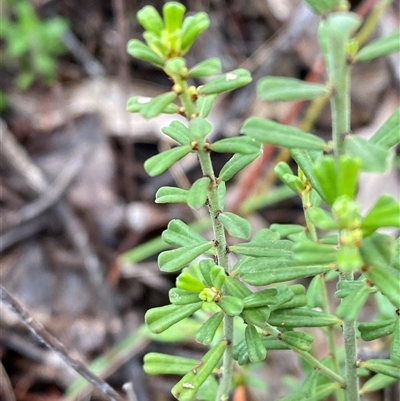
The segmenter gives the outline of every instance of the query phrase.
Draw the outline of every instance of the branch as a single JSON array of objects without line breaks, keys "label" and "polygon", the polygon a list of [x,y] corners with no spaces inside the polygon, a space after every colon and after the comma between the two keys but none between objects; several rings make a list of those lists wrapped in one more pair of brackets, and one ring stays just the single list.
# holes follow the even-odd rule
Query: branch
[{"label": "branch", "polygon": [[124,399],[108,384],[96,376],[80,361],[71,357],[62,343],[45,329],[42,324],[35,320],[30,314],[13,296],[8,293],[4,287],[0,283],[0,299],[10,310],[14,312],[36,338],[60,356],[65,362],[103,394],[111,401],[124,401]]}]

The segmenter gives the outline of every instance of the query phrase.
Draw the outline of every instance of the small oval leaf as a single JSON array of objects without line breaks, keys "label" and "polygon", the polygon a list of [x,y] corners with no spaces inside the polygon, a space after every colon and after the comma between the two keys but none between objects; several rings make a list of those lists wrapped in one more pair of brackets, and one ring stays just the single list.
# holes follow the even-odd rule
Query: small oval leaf
[{"label": "small oval leaf", "polygon": [[231,179],[235,175],[245,167],[257,159],[261,155],[262,151],[260,149],[258,152],[251,154],[246,155],[240,154],[236,154],[230,159],[228,161],[222,168],[219,174],[219,180],[223,181],[227,181]]},{"label": "small oval leaf", "polygon": [[216,94],[236,89],[246,85],[251,82],[252,78],[250,72],[244,69],[237,69],[230,72],[224,74],[208,82],[204,85],[200,86],[198,90],[200,94]]},{"label": "small oval leaf", "polygon": [[263,143],[284,147],[291,149],[294,148],[312,150],[323,150],[326,148],[326,144],[324,140],[310,133],[307,133],[297,128],[277,123],[271,120],[268,120],[257,117],[251,117],[247,119],[242,127],[241,132],[254,138]]},{"label": "small oval leaf", "polygon": [[218,219],[227,231],[231,236],[244,239],[249,237],[251,232],[251,226],[249,221],[233,213],[229,212],[223,212],[218,215]]},{"label": "small oval leaf", "polygon": [[209,250],[213,245],[212,241],[196,245],[191,245],[169,251],[165,251],[160,254],[158,258],[158,262],[161,271],[168,272],[174,272],[179,270],[191,262],[196,258]]},{"label": "small oval leaf", "polygon": [[326,86],[321,84],[306,82],[298,79],[285,77],[264,77],[258,82],[257,89],[257,94],[261,100],[276,101],[285,101],[308,100],[326,96],[330,93]]},{"label": "small oval leaf", "polygon": [[206,321],[199,330],[196,335],[196,341],[206,345],[210,344],[213,340],[216,332],[220,326],[225,315],[221,312],[217,312]]},{"label": "small oval leaf", "polygon": [[208,190],[210,183],[209,177],[202,177],[194,182],[188,192],[187,200],[187,204],[193,209],[199,210],[205,203],[207,198]]},{"label": "small oval leaf", "polygon": [[400,29],[398,29],[385,36],[375,40],[363,47],[358,53],[355,58],[356,61],[367,61],[372,60],[379,57],[385,56],[392,53],[400,51]]},{"label": "small oval leaf", "polygon": [[151,309],[147,311],[145,316],[145,320],[150,330],[154,333],[160,333],[164,331],[173,325],[191,315],[202,307],[202,301],[194,304],[182,305],[168,305]]},{"label": "small oval leaf", "polygon": [[150,176],[154,176],[162,174],[164,172],[174,164],[192,151],[190,146],[181,146],[173,148],[169,149],[150,158],[145,161],[144,166],[145,170]]}]

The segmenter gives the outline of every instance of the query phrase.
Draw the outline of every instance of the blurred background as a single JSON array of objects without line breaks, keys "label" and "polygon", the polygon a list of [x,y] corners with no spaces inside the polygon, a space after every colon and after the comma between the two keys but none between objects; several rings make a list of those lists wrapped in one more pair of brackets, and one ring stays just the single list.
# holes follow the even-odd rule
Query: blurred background
[{"label": "blurred background", "polygon": [[[164,401],[173,399],[169,392],[177,378],[144,376],[141,365],[144,352],[155,351],[198,358],[204,353],[204,348],[190,338],[192,327],[183,327],[179,338],[171,336],[156,341],[141,329],[146,309],[168,303],[168,291],[174,284],[174,276],[160,273],[156,263],[157,253],[166,248],[159,237],[170,219],[178,218],[188,223],[199,220],[199,230],[208,235],[208,225],[201,223],[206,211],[195,212],[184,205],[154,205],[154,194],[161,185],[175,185],[186,188],[201,175],[194,159],[188,157],[176,168],[156,178],[149,178],[142,167],[145,159],[173,145],[162,136],[161,129],[176,117],[165,114],[150,121],[125,111],[126,100],[133,95],[154,96],[170,90],[170,83],[161,70],[126,55],[126,42],[132,38],[141,38],[142,28],[136,20],[136,12],[149,3],[160,10],[164,1],[120,0],[3,0],[1,7],[0,92],[1,123],[0,164],[0,281],[72,354],[88,364],[100,355],[104,357],[98,367],[98,373],[117,389],[131,381],[138,401]],[[253,114],[296,125],[304,119],[308,104],[262,103],[256,99],[256,81],[266,75],[281,75],[304,79],[326,80],[316,36],[319,18],[298,0],[183,0],[189,13],[207,11],[211,20],[210,29],[201,36],[188,55],[188,65],[192,66],[208,57],[220,57],[225,72],[240,67],[250,69],[254,79],[248,87],[220,97],[210,117],[214,127],[212,139],[237,135],[245,118]],[[0,400],[11,401],[101,400],[101,396],[76,380],[77,374],[35,339],[5,306],[0,305]],[[289,155],[272,147],[265,147],[263,157],[228,184],[228,208],[248,217],[255,230],[273,223],[303,223],[301,200],[277,181],[273,171],[274,165]],[[399,105],[400,67],[399,53],[386,58],[355,66],[352,79],[352,128],[355,134],[369,137]],[[300,362],[288,354],[270,352],[265,364],[247,369],[258,379],[243,386],[233,396],[235,401],[274,400],[296,388],[303,378]],[[393,170],[382,176],[362,176],[359,199],[366,210],[382,192],[399,195],[399,171]],[[386,10],[372,38],[391,32],[400,25],[400,2],[394,1]],[[308,128],[324,138],[330,138],[330,113],[327,105]],[[367,17],[379,0],[351,1],[353,10]],[[364,399],[396,401],[399,393],[393,388]],[[322,333],[315,332],[317,356],[327,355]],[[226,154],[213,157],[217,173],[228,158]],[[372,304],[364,311],[363,320],[371,320],[377,307]],[[385,347],[379,342],[370,346],[379,351]]]}]

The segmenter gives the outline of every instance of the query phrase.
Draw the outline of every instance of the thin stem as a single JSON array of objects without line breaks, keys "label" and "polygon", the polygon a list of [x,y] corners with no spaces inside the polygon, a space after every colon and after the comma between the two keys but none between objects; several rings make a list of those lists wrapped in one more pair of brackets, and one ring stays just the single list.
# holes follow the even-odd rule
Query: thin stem
[{"label": "thin stem", "polygon": [[[334,371],[338,374],[340,374],[339,364],[338,363],[337,350],[334,337],[334,326],[328,326],[326,330],[327,330],[328,342],[328,346],[333,365]],[[323,281],[323,287],[322,300],[323,301],[322,308],[323,312],[330,314],[331,313],[329,305],[328,292],[327,294],[326,281],[324,275],[322,275]],[[335,399],[338,401],[346,401],[344,392],[341,390],[337,390],[339,391],[335,391]]]},{"label": "thin stem", "polygon": [[[218,265],[224,268],[227,273],[229,273],[228,254],[224,227],[218,219],[218,215],[221,211],[218,194],[218,183],[214,171],[211,159],[210,154],[204,147],[205,143],[198,143],[198,158],[204,176],[210,178],[210,183],[208,193],[208,208],[215,238]],[[217,394],[216,401],[227,401],[229,398],[229,393],[231,386],[233,374],[233,363],[232,348],[234,327],[233,324],[233,316],[224,315],[223,326],[224,337],[227,342],[227,347],[224,353],[221,372],[222,373]],[[195,106],[189,92],[187,82],[183,79],[175,82],[181,86],[180,99],[184,108],[185,117],[189,120],[195,116]]]},{"label": "thin stem", "polygon": [[[321,373],[330,378],[341,385],[342,387],[346,387],[346,380],[335,372],[324,365],[317,359],[308,352],[299,349],[291,345],[286,343],[287,346],[298,354],[313,366],[319,369]],[[281,340],[284,335],[279,330],[267,323],[262,328],[275,338]]]},{"label": "thin stem", "polygon": [[80,361],[71,357],[68,353],[63,344],[45,329],[42,324],[35,320],[29,313],[12,295],[8,293],[4,287],[0,284],[0,299],[9,309],[15,313],[18,317],[27,327],[36,338],[61,357],[64,361],[98,390],[110,401],[123,401],[123,398],[108,384],[95,375]]},{"label": "thin stem", "polygon": [[[210,185],[208,195],[208,205],[216,242],[218,264],[225,269],[228,274],[229,272],[227,245],[224,228],[217,217],[220,212],[220,208],[218,194],[218,186],[211,161],[210,154],[206,151],[200,148],[198,155],[201,167],[204,175],[210,177]],[[233,317],[225,315],[223,323],[224,338],[227,340],[228,344],[223,357],[222,372],[216,401],[224,401],[229,399],[229,391],[231,386],[233,370],[232,341],[233,343]]]},{"label": "thin stem", "polygon": [[[345,153],[345,136],[350,132],[350,113],[351,109],[350,96],[350,67],[346,58],[346,52],[340,57],[335,57],[332,59],[331,72],[331,81],[334,87],[335,92],[331,99],[332,119],[332,137],[334,145],[334,155],[337,162],[341,156]],[[347,401],[359,401],[359,383],[356,364],[357,347],[356,334],[356,326],[355,321],[343,321],[343,331],[345,351],[346,381],[346,389]],[[346,280],[350,281],[354,279],[352,272],[340,272],[339,281]],[[329,45],[333,48],[336,44],[333,35],[329,40]]]}]

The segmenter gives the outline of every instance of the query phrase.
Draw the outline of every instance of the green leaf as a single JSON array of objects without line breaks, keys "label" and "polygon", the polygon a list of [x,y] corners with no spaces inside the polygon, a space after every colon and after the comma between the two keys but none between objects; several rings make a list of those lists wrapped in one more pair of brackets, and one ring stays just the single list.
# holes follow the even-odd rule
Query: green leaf
[{"label": "green leaf", "polygon": [[210,270],[209,275],[210,275],[211,285],[218,290],[222,290],[226,277],[226,275],[225,271],[222,267],[215,264],[214,264],[210,266]]},{"label": "green leaf", "polygon": [[395,247],[396,246],[394,240],[391,236],[376,232],[371,235],[363,239],[360,249],[361,254],[363,259],[366,264],[380,267],[385,268],[392,265],[396,261],[397,257]]},{"label": "green leaf", "polygon": [[338,298],[343,298],[347,297],[355,290],[365,285],[365,281],[364,280],[360,281],[360,280],[355,281],[351,280],[342,280],[337,283],[337,290],[334,295]]},{"label": "green leaf", "polygon": [[390,386],[398,381],[396,378],[392,377],[379,373],[373,376],[366,381],[362,386],[360,390],[360,395],[370,392],[372,392],[380,390]]},{"label": "green leaf", "polygon": [[382,268],[377,266],[363,266],[363,272],[368,279],[371,280],[382,293],[382,294],[386,296],[391,303],[398,309],[400,308],[400,281],[396,270],[387,268],[387,269]]},{"label": "green leaf", "polygon": [[192,16],[186,17],[183,23],[182,28],[182,42],[181,47],[183,55],[189,50],[193,43],[200,34],[207,30],[210,24],[210,20],[206,12],[201,12]]},{"label": "green leaf", "polygon": [[197,78],[204,77],[217,74],[221,71],[222,64],[219,58],[210,58],[201,62],[193,67],[188,71],[187,78],[191,79],[193,78]]},{"label": "green leaf", "polygon": [[305,82],[299,79],[282,77],[265,77],[258,82],[257,91],[258,96],[261,100],[278,101],[308,100],[329,95],[329,91],[325,85],[314,83]]},{"label": "green leaf", "polygon": [[193,139],[197,141],[201,141],[208,135],[209,135],[212,129],[212,125],[205,119],[200,117],[196,117],[196,118],[190,120],[189,125],[190,132]]},{"label": "green leaf", "polygon": [[393,113],[378,130],[369,140],[369,142],[379,145],[383,147],[390,148],[400,143],[400,132],[399,128],[400,124],[400,106]]},{"label": "green leaf", "polygon": [[227,276],[225,282],[226,289],[228,290],[229,294],[230,294],[238,298],[242,298],[243,299],[248,296],[252,294],[251,290],[238,280],[230,276]]},{"label": "green leaf", "polygon": [[183,269],[179,276],[177,277],[176,282],[176,287],[179,289],[193,292],[197,293],[198,298],[199,294],[205,287],[204,283],[200,279],[193,270],[191,264],[191,267]]},{"label": "green leaf", "polygon": [[314,337],[311,335],[307,333],[293,331],[289,331],[284,333],[283,334],[281,340],[289,346],[304,351],[310,351],[312,347],[312,345],[314,341]]},{"label": "green leaf", "polygon": [[313,174],[317,181],[318,181],[318,185],[322,192],[320,194],[327,203],[330,207],[334,202],[338,196],[337,185],[338,176],[336,168],[336,164],[334,158],[330,156],[325,156],[317,161],[312,169]]},{"label": "green leaf", "polygon": [[223,181],[227,181],[231,179],[235,175],[242,170],[248,165],[258,158],[261,155],[262,151],[260,150],[253,154],[244,155],[242,154],[236,154],[224,165],[220,171],[219,176],[219,180]]},{"label": "green leaf", "polygon": [[360,159],[346,155],[340,156],[337,177],[337,196],[347,195],[350,199],[354,199],[357,190],[359,173],[362,163],[361,159]]},{"label": "green leaf", "polygon": [[[314,157],[313,152],[309,152],[305,150],[301,149],[291,149],[290,152],[292,157],[296,162],[299,167],[304,174],[314,190],[320,195],[320,197],[326,201],[322,188],[313,171],[314,166],[316,162],[317,157]],[[322,152],[318,152],[318,157],[322,156]]]},{"label": "green leaf", "polygon": [[213,285],[210,272],[212,267],[216,265],[215,264],[213,260],[209,259],[201,259],[199,263],[199,269],[203,277],[205,282],[208,287],[212,287]]},{"label": "green leaf", "polygon": [[362,171],[369,172],[379,172],[384,173],[388,168],[388,164],[389,158],[392,154],[391,150],[386,147],[368,141],[360,137],[353,136],[349,136],[345,138],[345,149],[348,154],[352,156],[361,160],[362,166],[361,164]]},{"label": "green leaf", "polygon": [[173,325],[191,315],[202,307],[202,301],[194,304],[182,305],[168,305],[151,309],[146,312],[145,316],[145,320],[150,330],[154,333],[160,333],[164,331]]},{"label": "green leaf", "polygon": [[157,10],[152,5],[147,5],[140,10],[137,14],[137,18],[139,22],[147,32],[148,31],[152,32],[160,36],[163,29],[164,29],[164,25],[161,17]]},{"label": "green leaf", "polygon": [[197,100],[196,105],[199,117],[206,118],[209,114],[217,96],[216,94],[212,95],[207,95],[199,96]]},{"label": "green leaf", "polygon": [[148,374],[156,375],[161,374],[165,374],[184,375],[195,367],[197,363],[197,360],[179,356],[175,355],[168,355],[154,352],[150,352],[144,356],[144,363],[143,367],[144,371]]},{"label": "green leaf", "polygon": [[169,149],[150,158],[145,161],[144,166],[147,173],[151,176],[156,176],[161,174],[174,164],[185,156],[192,151],[191,146],[180,146]]},{"label": "green leaf", "polygon": [[133,39],[128,42],[127,47],[127,53],[134,57],[148,62],[154,65],[161,67],[164,65],[164,60],[156,53],[152,50],[145,44],[139,40]]},{"label": "green leaf", "polygon": [[268,323],[275,326],[280,326],[289,328],[302,327],[320,327],[332,325],[336,324],[340,324],[341,322],[336,316],[322,312],[305,308],[294,308],[292,309],[286,309],[273,311],[268,319]]},{"label": "green leaf", "polygon": [[158,188],[160,189],[156,192],[155,199],[155,203],[186,203],[187,199],[188,191],[180,188],[164,186],[165,187]]},{"label": "green leaf", "polygon": [[399,315],[394,326],[392,342],[390,350],[390,359],[395,365],[400,366],[400,317]]},{"label": "green leaf", "polygon": [[325,141],[314,135],[293,127],[277,123],[271,120],[267,120],[257,117],[251,117],[247,119],[242,127],[241,132],[250,136],[263,143],[271,144],[292,149],[292,148],[312,150],[324,150],[326,146]]},{"label": "green leaf", "polygon": [[153,51],[162,58],[164,59],[167,55],[167,50],[165,47],[163,43],[158,35],[152,32],[147,31],[143,33],[143,37],[145,41],[152,51]]},{"label": "green leaf", "polygon": [[275,166],[274,171],[278,178],[287,186],[293,191],[297,193],[300,193],[304,188],[304,184],[299,177],[294,175],[289,166],[287,163],[282,161],[283,162],[280,162]]},{"label": "green leaf", "polygon": [[341,1],[342,0],[305,0],[306,3],[316,12],[322,14],[327,14],[333,11],[340,5]]},{"label": "green leaf", "polygon": [[270,229],[271,231],[279,233],[280,237],[287,237],[288,235],[300,233],[305,232],[305,227],[301,225],[293,224],[283,224],[275,223],[270,225]]},{"label": "green leaf", "polygon": [[187,204],[193,209],[199,210],[205,204],[207,197],[208,190],[210,183],[209,177],[202,177],[194,182],[188,192],[187,200]]},{"label": "green leaf", "polygon": [[[273,288],[271,289],[267,289],[259,291],[252,293],[244,298],[244,308],[255,308],[267,306],[275,303],[278,292],[277,289]],[[292,294],[293,299],[294,294]]]},{"label": "green leaf", "polygon": [[227,295],[223,295],[220,299],[217,304],[227,315],[232,316],[236,316],[240,314],[242,312],[244,304],[242,299],[233,296]]},{"label": "green leaf", "polygon": [[199,256],[206,252],[213,247],[213,242],[207,242],[201,244],[195,245],[191,245],[168,251],[165,251],[160,254],[158,258],[158,262],[161,271],[168,272],[174,272],[179,270]]},{"label": "green leaf", "polygon": [[[134,113],[140,112],[143,107],[151,101],[151,98],[140,96],[134,96],[130,98],[129,97],[127,104],[127,108],[125,109],[129,112]],[[162,110],[162,113],[170,114],[174,114],[178,112],[178,107],[176,104],[172,103],[168,105]]]},{"label": "green leaf", "polygon": [[326,230],[338,229],[339,225],[328,212],[318,207],[311,207],[307,209],[306,208],[305,213],[308,219],[317,227]]},{"label": "green leaf", "polygon": [[184,5],[180,3],[174,1],[170,1],[165,3],[163,7],[163,14],[166,30],[170,33],[174,32],[181,27],[183,19],[184,14],[186,9]]},{"label": "green leaf", "polygon": [[267,263],[265,263],[263,271],[251,273],[241,273],[241,279],[246,283],[257,286],[273,284],[303,278],[314,276],[317,274],[326,273],[333,268],[329,265],[324,264],[316,265],[301,265],[297,266],[293,265],[289,267],[279,267],[269,268]]},{"label": "green leaf", "polygon": [[164,67],[164,71],[170,76],[178,76],[183,75],[185,74],[187,70],[186,66],[186,62],[184,58],[180,57],[174,57],[167,60]]},{"label": "green leaf", "polygon": [[224,227],[229,234],[234,237],[241,238],[243,239],[248,238],[251,232],[251,226],[248,220],[230,212],[224,212],[219,214],[218,215],[218,219]]},{"label": "green leaf", "polygon": [[233,90],[241,87],[246,85],[251,82],[252,78],[250,72],[244,69],[237,69],[230,72],[224,74],[214,79],[199,87],[198,90],[200,94],[216,94]]},{"label": "green leaf", "polygon": [[393,362],[387,359],[371,359],[367,361],[361,361],[358,366],[366,368],[374,372],[384,374],[400,380],[400,366],[395,365]]},{"label": "green leaf", "polygon": [[324,294],[326,291],[324,276],[320,274],[313,277],[310,283],[307,291],[308,305],[309,308],[320,308],[324,307],[325,303]]},{"label": "green leaf", "polygon": [[252,363],[257,363],[262,361],[266,358],[267,352],[263,345],[261,340],[260,335],[254,325],[248,325],[245,330],[245,339],[249,358]]},{"label": "green leaf", "polygon": [[199,330],[196,335],[196,341],[206,345],[210,344],[213,340],[216,332],[220,326],[224,317],[224,313],[220,312],[217,312],[208,319],[202,326]]},{"label": "green leaf", "polygon": [[355,321],[359,313],[359,312],[366,302],[368,297],[373,291],[370,286],[365,283],[363,285],[359,286],[349,293],[342,301],[338,307],[336,311],[336,315],[340,318],[345,321]]},{"label": "green leaf", "polygon": [[365,341],[370,341],[387,336],[393,333],[396,320],[395,318],[391,319],[388,319],[369,322],[361,323],[357,326],[361,334],[361,338]]},{"label": "green leaf", "polygon": [[385,56],[392,53],[400,51],[400,29],[398,29],[385,36],[375,40],[363,47],[358,53],[355,58],[356,61],[367,61],[372,60],[379,57]]},{"label": "green leaf", "polygon": [[201,235],[186,224],[182,221],[178,219],[174,219],[169,222],[167,229],[162,233],[162,238],[166,243],[180,247],[191,245],[195,245],[207,242]]},{"label": "green leaf", "polygon": [[258,258],[262,257],[277,258],[291,258],[292,254],[291,249],[292,251],[293,243],[288,240],[270,241],[272,240],[260,240],[253,238],[252,242],[238,244],[230,246],[229,249],[233,252],[243,255],[256,257]]},{"label": "green leaf", "polygon": [[338,250],[329,245],[321,244],[310,241],[303,241],[305,242],[296,243],[293,250],[294,254],[294,259],[300,264],[323,264],[334,263],[336,260]]},{"label": "green leaf", "polygon": [[223,341],[210,349],[203,357],[197,368],[188,373],[173,387],[171,391],[174,397],[181,401],[192,401],[200,387],[211,374],[212,372],[217,366],[227,346],[227,341]]},{"label": "green leaf", "polygon": [[189,144],[191,140],[191,136],[190,131],[184,124],[179,121],[173,121],[169,126],[165,127],[162,128],[162,132],[177,142],[182,145],[187,145]]},{"label": "green leaf", "polygon": [[171,91],[160,95],[151,99],[150,102],[146,103],[140,110],[140,114],[144,117],[148,119],[155,117],[161,113],[162,113],[164,109],[174,101],[177,96],[176,92]]},{"label": "green leaf", "polygon": [[245,136],[235,137],[222,139],[211,144],[210,147],[212,151],[222,153],[230,153],[249,154],[253,154],[257,153],[260,149],[260,144],[253,139]]},{"label": "green leaf", "polygon": [[400,227],[400,202],[395,199],[389,195],[382,195],[376,202],[369,211],[362,221],[362,228],[367,234],[372,232],[379,228],[384,227]]},{"label": "green leaf", "polygon": [[169,299],[172,304],[177,305],[185,305],[199,302],[200,298],[199,297],[199,293],[179,288],[172,288],[169,292]]}]

